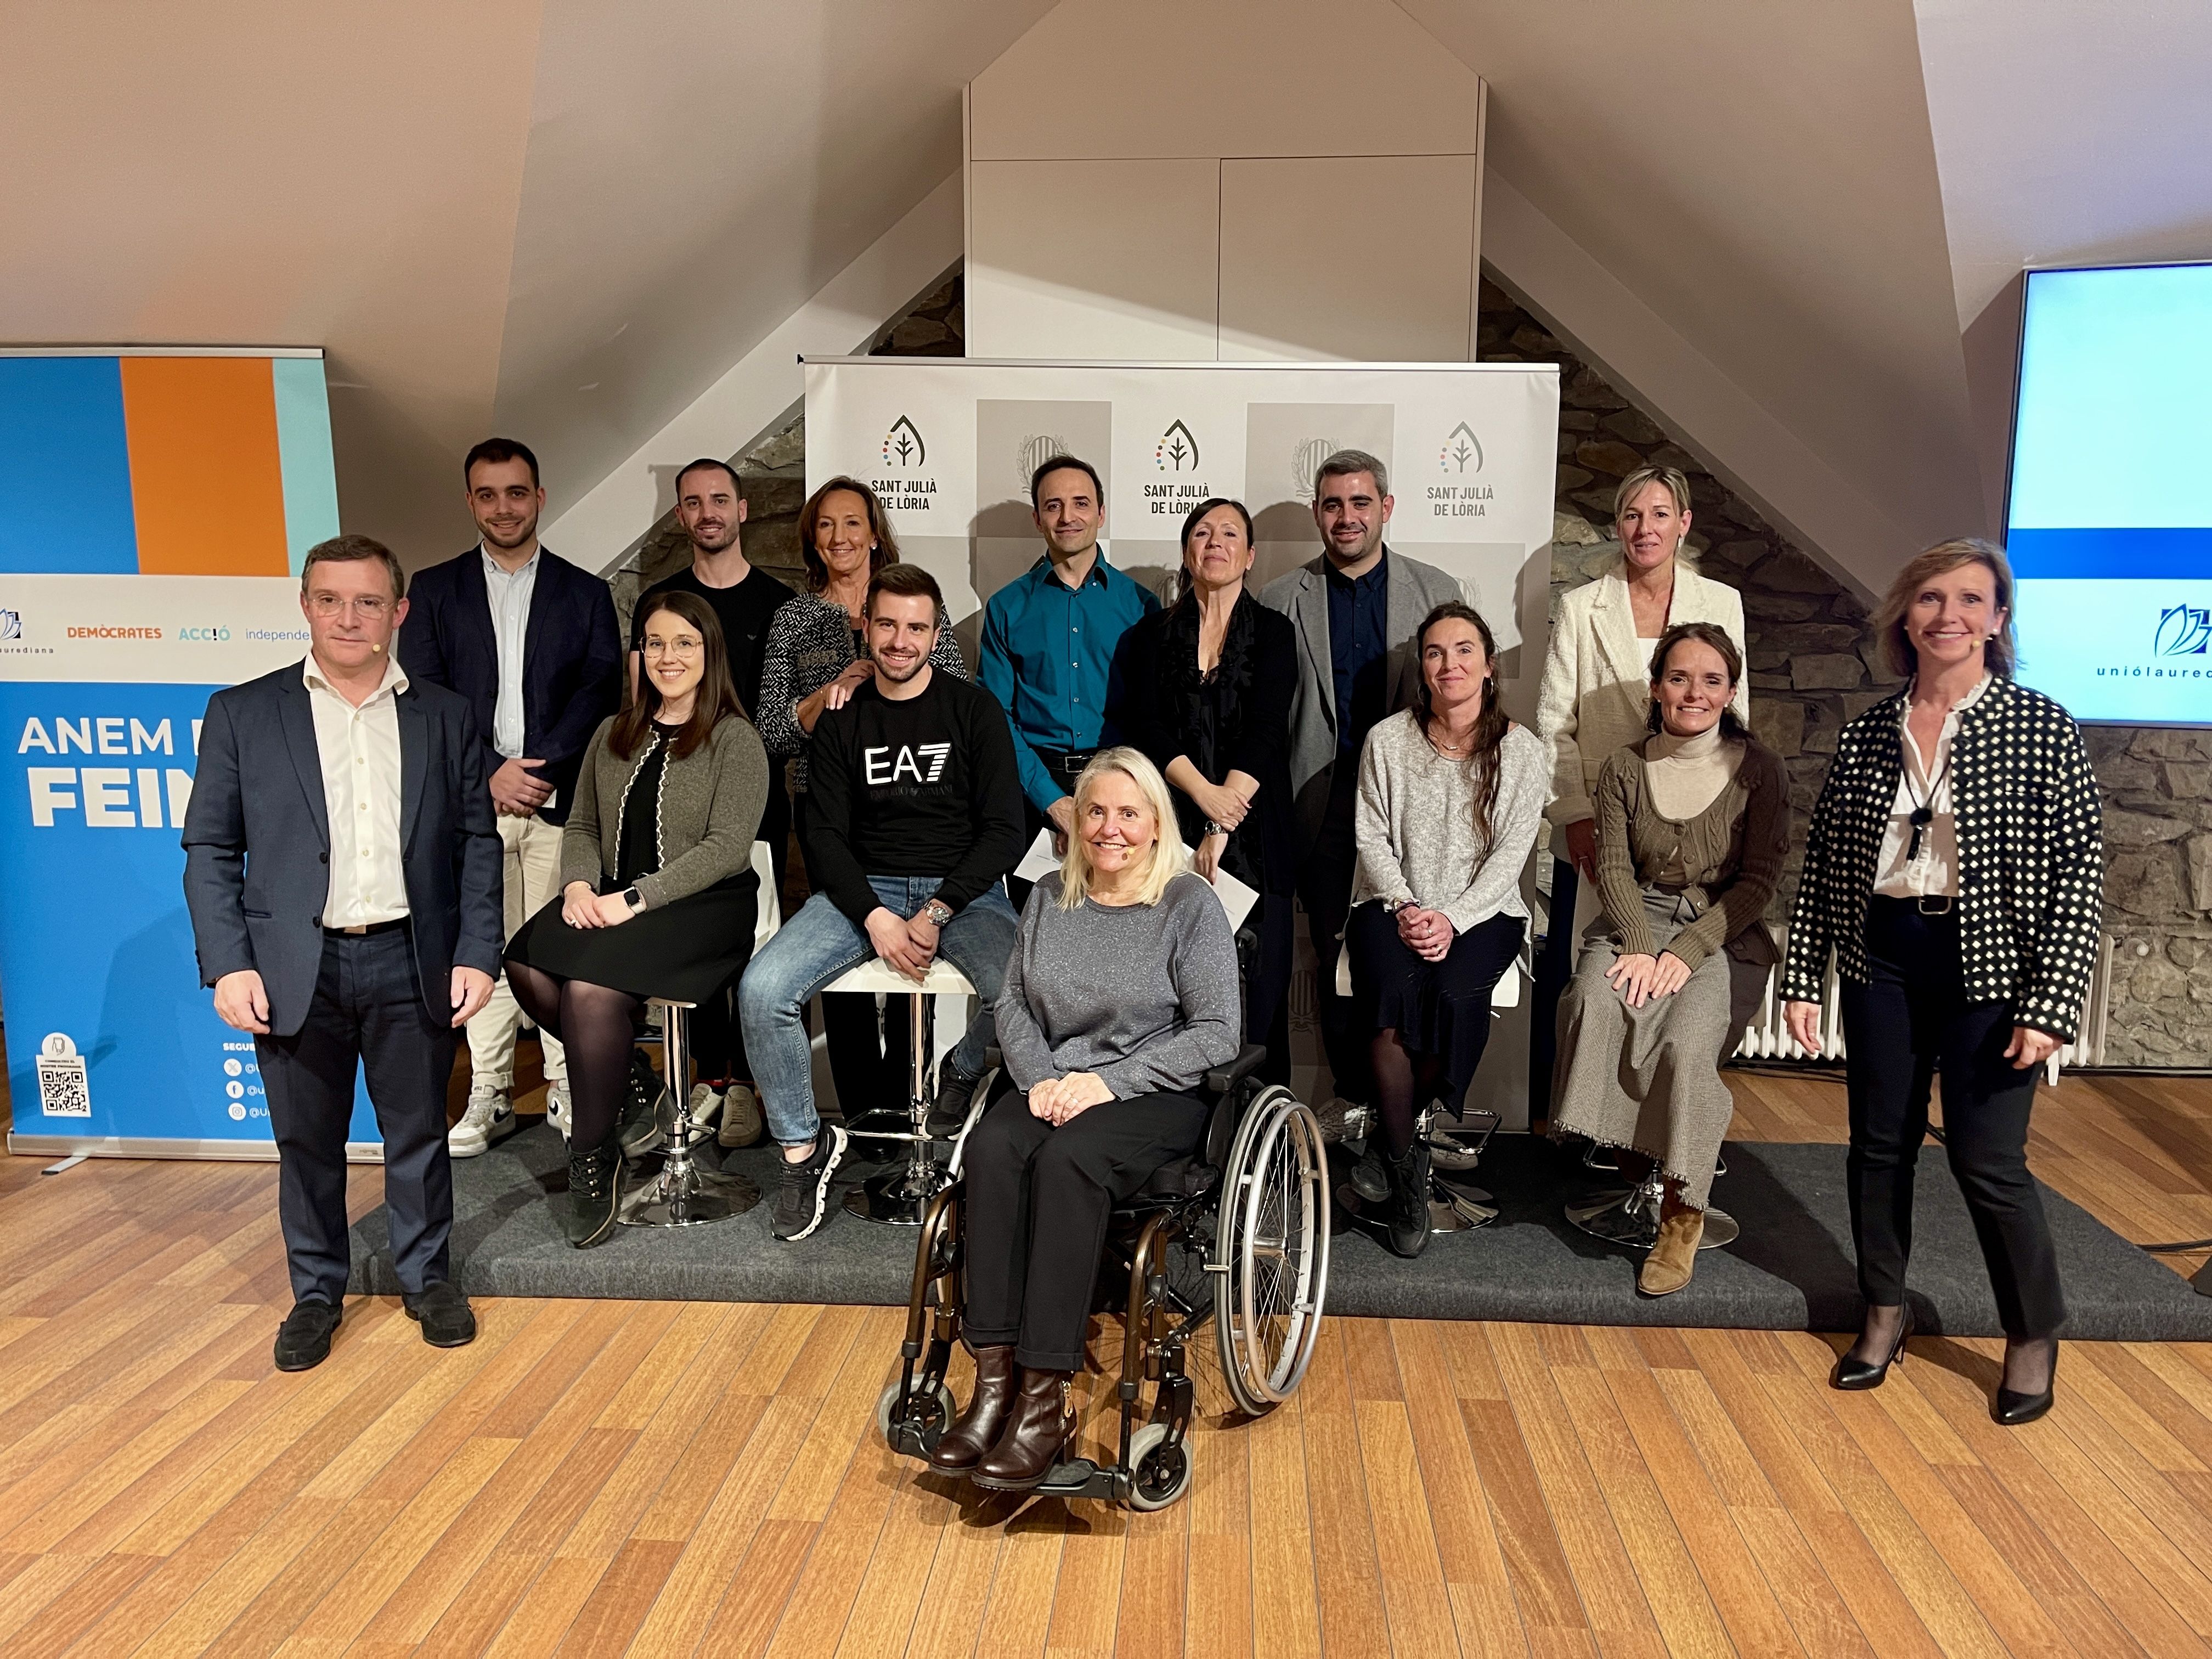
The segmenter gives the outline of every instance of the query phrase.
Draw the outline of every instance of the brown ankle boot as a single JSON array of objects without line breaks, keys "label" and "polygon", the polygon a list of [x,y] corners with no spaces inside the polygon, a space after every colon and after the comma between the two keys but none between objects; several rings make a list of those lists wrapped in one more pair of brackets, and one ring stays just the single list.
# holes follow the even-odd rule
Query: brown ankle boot
[{"label": "brown ankle boot", "polygon": [[1067,1393],[1073,1372],[1022,1369],[1019,1395],[1010,1419],[996,1445],[975,1465],[971,1476],[976,1485],[995,1490],[1025,1491],[1036,1486],[1064,1456],[1077,1428]]},{"label": "brown ankle boot", "polygon": [[1657,1237],[1639,1273],[1639,1289],[1648,1296],[1668,1295],[1686,1286],[1692,1279],[1705,1222],[1704,1212],[1692,1208],[1662,1218]]},{"label": "brown ankle boot", "polygon": [[1000,1438],[1014,1400],[1016,1370],[1013,1344],[975,1349],[975,1386],[968,1407],[929,1455],[928,1462],[938,1469],[957,1473],[971,1470]]}]

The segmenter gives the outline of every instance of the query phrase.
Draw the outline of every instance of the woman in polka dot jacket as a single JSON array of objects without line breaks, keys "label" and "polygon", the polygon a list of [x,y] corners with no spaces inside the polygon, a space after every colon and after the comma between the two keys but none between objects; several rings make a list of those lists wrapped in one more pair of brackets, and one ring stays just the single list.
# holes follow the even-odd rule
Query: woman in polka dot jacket
[{"label": "woman in polka dot jacket", "polygon": [[2051,1237],[2025,1153],[2036,1075],[2052,1051],[2075,1037],[2096,952],[2101,917],[2102,836],[2097,787],[2077,727],[2062,706],[2013,682],[2012,576],[2003,554],[1986,542],[1962,538],[1936,545],[1905,567],[1876,615],[1877,633],[1907,688],[1847,724],[1815,810],[1781,985],[1792,1036],[1816,1053],[1819,1003],[1832,948],[1840,976],[1850,1108],[1849,1194],[1866,1322],[1832,1379],[1839,1389],[1877,1387],[1911,1330],[1905,1295],[1917,1152],[1926,1133],[1931,1079],[1942,1074],[1945,1145],[1985,1258],[2008,1344],[1992,1415],[2007,1425],[2033,1421],[2050,1408],[2063,1305]]}]

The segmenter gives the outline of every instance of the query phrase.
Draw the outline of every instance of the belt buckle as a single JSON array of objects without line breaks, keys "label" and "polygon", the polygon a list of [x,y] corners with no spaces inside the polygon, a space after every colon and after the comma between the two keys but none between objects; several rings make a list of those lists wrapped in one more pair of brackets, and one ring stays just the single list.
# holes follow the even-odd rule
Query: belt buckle
[{"label": "belt buckle", "polygon": [[1950,913],[1954,908],[1955,900],[1952,896],[1941,894],[1932,895],[1923,894],[1917,896],[1917,909],[1923,915],[1942,915]]},{"label": "belt buckle", "polygon": [[340,931],[348,936],[365,936],[368,931],[367,925],[352,925],[343,927]]}]

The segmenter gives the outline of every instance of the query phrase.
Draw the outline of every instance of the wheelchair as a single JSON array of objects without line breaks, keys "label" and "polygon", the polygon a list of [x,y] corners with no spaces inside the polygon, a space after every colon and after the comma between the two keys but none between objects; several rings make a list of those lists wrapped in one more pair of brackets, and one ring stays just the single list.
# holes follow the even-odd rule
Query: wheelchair
[{"label": "wheelchair", "polygon": [[[1281,1086],[1262,1085],[1254,1077],[1266,1050],[1247,1045],[1232,1062],[1205,1074],[1207,1124],[1197,1151],[1163,1166],[1133,1201],[1114,1210],[1092,1312],[1118,1312],[1122,1319],[1117,1457],[1109,1464],[1079,1456],[1053,1468],[1035,1494],[1118,1501],[1142,1512],[1168,1508],[1188,1492],[1195,1470],[1188,1432],[1195,1403],[1185,1351],[1210,1318],[1223,1373],[1236,1405],[1249,1417],[1262,1416],[1294,1393],[1311,1362],[1326,1295],[1331,1229],[1329,1182],[1321,1127],[1312,1110]],[[965,1305],[961,1167],[969,1131],[1013,1085],[996,1067],[979,1085],[951,1159],[951,1182],[928,1203],[917,1245],[900,1373],[878,1401],[878,1425],[894,1452],[925,1459],[953,1423],[958,1409],[945,1379]]]}]

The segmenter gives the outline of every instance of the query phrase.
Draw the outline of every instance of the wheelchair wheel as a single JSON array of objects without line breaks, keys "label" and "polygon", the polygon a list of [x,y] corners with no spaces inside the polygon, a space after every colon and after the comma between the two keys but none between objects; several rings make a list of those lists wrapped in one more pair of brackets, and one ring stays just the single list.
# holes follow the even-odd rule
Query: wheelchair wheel
[{"label": "wheelchair wheel", "polygon": [[1310,1109],[1279,1086],[1265,1090],[1244,1115],[1223,1176],[1213,1267],[1218,1283],[1215,1304],[1215,1331],[1224,1378],[1239,1407],[1250,1415],[1264,1415],[1296,1390],[1311,1359],[1326,1293],[1330,1223],[1326,1155],[1319,1123]]},{"label": "wheelchair wheel", "polygon": [[1195,1468],[1188,1438],[1170,1448],[1166,1445],[1168,1425],[1151,1422],[1139,1427],[1132,1437],[1130,1462],[1132,1483],[1128,1501],[1130,1507],[1144,1513],[1165,1509],[1181,1499],[1188,1492]]},{"label": "wheelchair wheel", "polygon": [[919,1390],[908,1401],[902,1414],[899,1408],[901,1384],[896,1380],[889,1384],[879,1399],[877,1413],[878,1428],[893,1451],[905,1452],[909,1449],[908,1436],[924,1455],[934,1449],[956,1418],[955,1401],[948,1386],[940,1382],[932,1389]]}]

